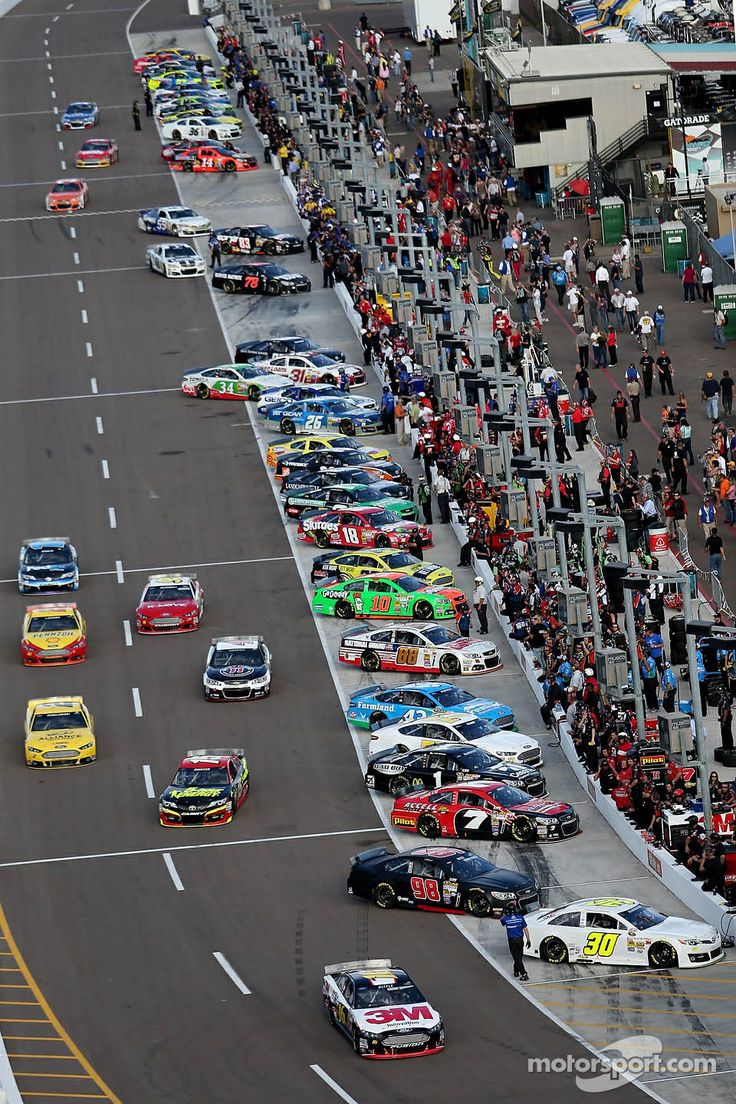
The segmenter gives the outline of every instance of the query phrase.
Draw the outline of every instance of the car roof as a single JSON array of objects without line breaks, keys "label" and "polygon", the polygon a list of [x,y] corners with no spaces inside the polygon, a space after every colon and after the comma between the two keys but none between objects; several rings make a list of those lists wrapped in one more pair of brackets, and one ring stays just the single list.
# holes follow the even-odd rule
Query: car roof
[{"label": "car roof", "polygon": [[[449,725],[454,725],[475,719],[471,715],[462,712],[458,712],[437,710],[427,717],[418,718],[417,721],[430,721],[433,723],[443,723]],[[415,722],[406,722],[409,723],[417,723]]]},{"label": "car roof", "polygon": [[23,542],[23,546],[35,549],[50,548],[58,548],[70,546],[70,540],[66,537],[43,537],[34,539],[26,538]]},{"label": "car roof", "polygon": [[82,696],[75,696],[63,697],[57,696],[38,699],[29,700],[28,707],[33,706],[37,711],[50,712],[64,712],[72,708],[76,709],[84,704]]},{"label": "car roof", "polygon": [[183,767],[189,767],[203,769],[226,766],[233,756],[232,755],[214,755],[210,756],[202,755],[188,755],[183,758],[179,765],[179,770]]},{"label": "car roof", "polygon": [[197,575],[165,574],[156,574],[148,576],[147,585],[178,585],[186,583],[192,583],[197,579]]},{"label": "car roof", "polygon": [[357,969],[348,971],[349,975],[356,985],[356,989],[378,988],[388,985],[402,984],[409,980],[408,974],[402,969],[393,966],[374,969]]},{"label": "car roof", "polygon": [[559,906],[560,909],[590,908],[601,909],[614,913],[621,913],[641,903],[633,899],[609,897],[603,898],[581,899],[575,901],[569,902],[564,906]]},{"label": "car roof", "polygon": [[215,648],[224,650],[232,647],[251,648],[255,648],[263,644],[263,637],[259,635],[243,635],[239,636],[226,636],[212,639],[211,643]]},{"label": "car roof", "polygon": [[473,852],[463,848],[440,846],[420,846],[403,853],[404,856],[435,858],[455,858],[468,855],[474,855]]},{"label": "car roof", "polygon": [[30,615],[34,614],[59,615],[72,612],[77,610],[77,604],[73,602],[67,603],[52,603],[28,605],[25,612]]}]

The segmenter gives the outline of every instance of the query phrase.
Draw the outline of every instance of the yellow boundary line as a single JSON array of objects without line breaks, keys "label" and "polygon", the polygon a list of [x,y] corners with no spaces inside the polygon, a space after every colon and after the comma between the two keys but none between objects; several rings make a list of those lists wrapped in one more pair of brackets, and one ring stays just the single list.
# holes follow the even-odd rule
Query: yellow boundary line
[{"label": "yellow boundary line", "polygon": [[[103,1093],[104,1097],[96,1097],[90,1093],[90,1098],[107,1098],[111,1104],[122,1104],[119,1098],[102,1079],[76,1045],[57,1018],[32,975],[10,930],[5,912],[0,905],[0,933],[7,944],[36,1000],[57,1033],[85,1071]],[[23,1095],[60,1096],[68,1094],[26,1093]]]}]

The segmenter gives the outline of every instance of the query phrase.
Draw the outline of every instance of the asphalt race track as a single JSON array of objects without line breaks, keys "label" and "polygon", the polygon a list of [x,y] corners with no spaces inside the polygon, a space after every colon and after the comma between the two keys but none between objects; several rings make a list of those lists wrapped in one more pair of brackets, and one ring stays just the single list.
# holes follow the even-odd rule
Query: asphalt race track
[{"label": "asphalt race track", "polygon": [[[204,280],[154,280],[141,263],[147,241],[135,227],[137,208],[178,200],[152,127],[134,135],[129,106],[139,87],[131,71],[126,26],[134,11],[115,0],[25,0],[0,24],[0,206],[3,327],[0,444],[3,476],[0,578],[1,766],[0,901],[9,926],[0,937],[4,982],[0,1024],[8,1052],[33,1055],[13,1062],[24,1101],[107,1099],[125,1104],[329,1101],[340,1095],[309,1068],[317,1064],[357,1104],[435,1100],[478,1102],[543,1093],[550,1104],[578,1095],[572,1077],[527,1075],[527,1057],[582,1053],[577,1044],[503,981],[447,921],[437,916],[385,913],[345,896],[348,856],[387,840],[375,808],[365,792],[330,674],[255,441],[238,404],[200,404],[186,417],[170,382],[184,368],[228,360],[227,347]],[[325,962],[388,955],[413,974],[445,1018],[449,1046],[438,1058],[415,1062],[363,1063],[328,1025],[319,996]],[[24,600],[13,580],[22,537],[68,534],[78,547],[84,579],[76,598],[89,624],[89,660],[75,669],[24,670],[17,653]],[[188,747],[245,745],[254,786],[234,824],[220,831],[167,832],[159,827],[142,766],[159,793]],[[33,774],[22,763],[22,720],[28,697],[81,692],[95,716],[100,759],[86,769]],[[221,709],[202,701],[200,677],[209,637],[230,632],[263,632],[275,653],[274,693],[266,702]],[[103,111],[96,133],[119,139],[121,163],[90,174],[93,202],[79,217],[46,216],[43,203],[50,180],[75,175],[73,156],[86,135],[57,131],[53,109],[81,96],[95,99]],[[189,636],[125,640],[148,569],[197,564],[208,604],[203,629]],[[41,994],[92,1068],[62,1081],[59,1051],[33,1047],[50,1018]],[[197,25],[182,15],[183,4],[152,0],[132,31]],[[38,988],[17,965],[12,937]],[[636,1088],[624,1087],[616,1100],[640,1099]],[[235,971],[239,989],[215,954]]]}]

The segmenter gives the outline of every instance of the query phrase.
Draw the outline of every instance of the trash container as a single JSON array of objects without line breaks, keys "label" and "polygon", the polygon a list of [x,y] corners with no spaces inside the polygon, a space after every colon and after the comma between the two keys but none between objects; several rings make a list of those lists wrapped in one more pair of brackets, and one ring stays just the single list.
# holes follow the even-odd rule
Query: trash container
[{"label": "trash container", "polygon": [[678,263],[688,259],[688,246],[686,228],[682,222],[675,221],[661,223],[662,268],[664,272],[677,272],[681,277],[682,273]]}]

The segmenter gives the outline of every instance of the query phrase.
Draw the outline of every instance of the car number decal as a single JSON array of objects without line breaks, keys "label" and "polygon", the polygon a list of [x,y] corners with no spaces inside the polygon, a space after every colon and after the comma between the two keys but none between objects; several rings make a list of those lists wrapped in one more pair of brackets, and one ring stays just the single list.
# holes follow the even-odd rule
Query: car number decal
[{"label": "car number decal", "polygon": [[606,931],[593,931],[589,933],[586,943],[583,948],[583,954],[587,956],[598,956],[602,958],[611,957],[613,953],[619,938],[619,934],[614,932]]},{"label": "car number decal", "polygon": [[373,594],[372,603],[370,612],[379,612],[383,613],[387,612],[391,609],[392,599],[390,595],[382,594]]},{"label": "car number decal", "polygon": [[323,419],[321,415],[315,414],[310,414],[305,418],[304,427],[307,432],[311,432],[319,430],[321,428]]},{"label": "car number decal", "polygon": [[[464,809],[458,813],[456,820],[459,824],[460,830],[471,832],[477,832],[489,817],[486,811],[478,809]],[[492,818],[492,829],[496,835],[496,827]]]},{"label": "car number decal", "polygon": [[410,882],[413,896],[417,900],[426,900],[432,902],[439,902],[441,898],[438,881],[432,878],[412,877]]},{"label": "car number decal", "polygon": [[244,278],[244,286],[248,288],[258,288],[259,284],[259,276],[247,276],[247,274]]},{"label": "car number decal", "polygon": [[360,539],[357,528],[349,526],[341,526],[341,538],[345,543],[358,544]]}]

